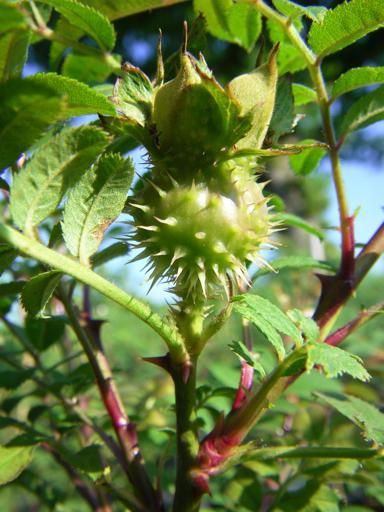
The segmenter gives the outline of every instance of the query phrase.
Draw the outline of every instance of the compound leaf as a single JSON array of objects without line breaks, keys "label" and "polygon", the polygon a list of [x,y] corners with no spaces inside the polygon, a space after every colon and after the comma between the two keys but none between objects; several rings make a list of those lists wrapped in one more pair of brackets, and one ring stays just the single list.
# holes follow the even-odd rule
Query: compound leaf
[{"label": "compound leaf", "polygon": [[35,446],[16,446],[14,447],[0,447],[0,485],[6,484],[17,478],[20,474],[27,466],[31,461]]},{"label": "compound leaf", "polygon": [[107,135],[96,127],[88,126],[76,128],[69,128],[51,139],[37,150],[29,162],[14,179],[11,189],[11,212],[14,220],[20,229],[30,232],[42,221],[56,209],[66,191],[93,162],[107,144]]},{"label": "compound leaf", "polygon": [[360,129],[384,119],[384,86],[383,86],[363,96],[352,105],[343,118],[340,130],[344,136],[349,132]]},{"label": "compound leaf", "polygon": [[307,372],[311,371],[315,365],[321,366],[326,376],[332,378],[337,377],[343,374],[347,374],[355,378],[365,382],[370,379],[370,375],[364,367],[361,359],[357,356],[339,348],[325,343],[312,343],[307,346],[307,353],[306,368]]},{"label": "compound leaf", "polygon": [[39,73],[29,76],[26,80],[34,84],[40,84],[45,85],[58,95],[65,96],[67,108],[65,112],[65,118],[90,114],[98,114],[114,116],[115,112],[113,104],[105,96],[94,89],[79,81],[50,72],[52,73]]},{"label": "compound leaf", "polygon": [[344,73],[333,83],[332,92],[332,100],[339,96],[355,89],[375,84],[384,82],[384,67],[362,67],[358,68],[353,68]]},{"label": "compound leaf", "polygon": [[73,25],[82,30],[96,41],[103,50],[112,50],[115,44],[116,36],[113,26],[103,14],[92,7],[83,4],[74,0],[40,0],[40,1],[53,7],[60,13]]},{"label": "compound leaf", "polygon": [[384,26],[384,4],[382,0],[352,0],[348,2],[345,1],[334,9],[328,10],[320,23],[313,23],[309,32],[309,42],[316,54],[321,58],[343,49],[369,33],[383,26]]},{"label": "compound leaf", "polygon": [[127,195],[133,176],[133,165],[131,160],[122,158],[119,154],[110,153],[101,157],[91,170],[84,175],[70,194],[64,210],[63,235],[67,246],[71,253],[78,258],[83,264],[88,265],[90,256],[94,254],[102,240],[105,231],[123,210]]},{"label": "compound leaf", "polygon": [[352,396],[338,395],[334,396],[326,395],[322,393],[316,392],[315,395],[322,399],[361,428],[364,432],[366,439],[371,440],[381,445],[384,445],[384,414],[379,411],[376,407],[356,397]]},{"label": "compound leaf", "polygon": [[234,298],[234,309],[245,318],[251,321],[257,328],[271,343],[274,347],[280,359],[283,359],[285,355],[284,345],[281,337],[280,332],[289,336],[297,343],[301,344],[302,340],[300,331],[296,326],[279,308],[269,301],[257,295],[251,294],[245,294]]},{"label": "compound leaf", "polygon": [[54,270],[39,274],[26,283],[22,291],[21,300],[24,308],[30,316],[37,316],[44,310],[61,278],[62,273]]},{"label": "compound leaf", "polygon": [[287,314],[290,318],[304,335],[307,342],[311,343],[312,342],[316,342],[318,338],[320,333],[319,328],[315,321],[310,318],[305,316],[302,311],[296,309],[292,309],[287,312]]}]

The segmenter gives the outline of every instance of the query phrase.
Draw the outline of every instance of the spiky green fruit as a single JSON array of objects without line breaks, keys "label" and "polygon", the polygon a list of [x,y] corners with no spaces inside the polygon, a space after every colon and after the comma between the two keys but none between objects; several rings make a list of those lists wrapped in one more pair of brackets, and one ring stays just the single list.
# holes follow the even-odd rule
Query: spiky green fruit
[{"label": "spiky green fruit", "polygon": [[161,183],[147,181],[144,187],[132,200],[135,230],[134,238],[142,251],[138,258],[150,257],[151,279],[155,282],[159,279],[165,279],[172,283],[172,290],[182,298],[189,297],[195,298],[209,295],[217,285],[227,288],[229,280],[247,280],[245,262],[250,261],[262,262],[260,249],[269,239],[273,226],[271,222],[267,204],[262,192],[263,185],[259,185],[245,169],[229,162],[220,165],[221,169],[217,169],[217,175],[221,175],[222,180],[202,181],[179,185],[165,181]]},{"label": "spiky green fruit", "polygon": [[120,113],[119,123],[127,125],[129,132],[145,146],[148,152],[150,170],[138,183],[130,199],[133,229],[132,238],[142,250],[136,259],[149,258],[150,276],[153,282],[161,279],[169,282],[173,290],[189,308],[191,299],[197,305],[218,286],[226,289],[230,281],[246,280],[246,262],[262,262],[260,250],[269,240],[274,227],[263,192],[254,175],[255,159],[253,149],[261,149],[273,110],[277,76],[274,50],[268,62],[252,72],[235,78],[224,89],[215,79],[202,57],[198,60],[187,52],[184,44],[178,73],[175,78],[164,84],[158,78],[153,84],[139,69],[127,64],[114,90],[114,100]]}]

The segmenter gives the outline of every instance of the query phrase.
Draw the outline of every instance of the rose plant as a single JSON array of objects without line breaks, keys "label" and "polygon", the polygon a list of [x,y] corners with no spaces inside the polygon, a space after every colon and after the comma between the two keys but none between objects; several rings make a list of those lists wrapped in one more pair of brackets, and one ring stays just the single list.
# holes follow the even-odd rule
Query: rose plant
[{"label": "rose plant", "polygon": [[[384,82],[382,67],[354,67],[327,84],[322,61],[384,25],[383,0],[350,0],[335,7],[303,6],[289,0],[243,0],[194,0],[195,21],[185,27],[178,55],[164,57],[159,36],[156,77],[152,78],[113,52],[117,36],[111,21],[179,1],[110,2],[66,0],[0,1],[0,87],[2,196],[0,313],[2,322],[0,357],[1,484],[22,485],[37,496],[42,510],[61,510],[68,497],[43,470],[43,485],[36,463],[44,453],[58,464],[91,510],[173,511],[224,510],[328,511],[347,510],[357,497],[377,511],[384,503],[382,490],[384,416],[380,409],[379,383],[383,371],[341,346],[351,334],[384,311],[382,302],[374,303],[350,316],[349,302],[384,249],[383,223],[359,249],[354,238],[355,214],[349,210],[339,157],[352,133],[384,118],[384,87],[374,87],[351,105],[336,128],[331,105],[344,94]],[[293,172],[307,180],[325,155],[330,166],[339,209],[340,257],[323,261],[289,252],[291,228],[324,239],[323,230],[287,211],[266,172],[276,157],[288,159]],[[144,357],[141,365],[155,364],[157,375],[174,386],[159,426],[144,419],[143,402],[128,399],[122,391],[126,382],[141,396],[141,382],[131,383],[129,374],[118,369],[104,337],[104,318],[94,306],[106,298],[134,316],[127,319],[127,332],[136,321],[144,322],[165,344],[163,353]],[[222,84],[202,55],[195,52],[198,30],[257,53],[257,65]],[[99,271],[100,265],[119,257],[114,266],[143,259],[151,286],[165,282],[173,296],[166,311],[159,312]],[[287,273],[297,271],[303,276],[315,270],[320,283],[306,300],[310,313],[292,291],[288,306],[258,285],[262,277],[276,287]],[[20,77],[30,47],[42,41],[49,41],[52,71]],[[226,383],[226,362],[221,365],[221,387],[205,374],[215,357],[212,348],[231,361],[231,351],[238,356],[238,387]],[[308,104],[321,124],[321,140],[300,140],[300,124]],[[146,171],[134,179],[135,165],[127,153],[139,145],[146,149]],[[241,341],[227,342],[225,331],[234,321],[241,326]],[[90,123],[75,127],[70,120],[90,113],[98,116]],[[108,81],[112,74],[118,76],[113,87]]]}]

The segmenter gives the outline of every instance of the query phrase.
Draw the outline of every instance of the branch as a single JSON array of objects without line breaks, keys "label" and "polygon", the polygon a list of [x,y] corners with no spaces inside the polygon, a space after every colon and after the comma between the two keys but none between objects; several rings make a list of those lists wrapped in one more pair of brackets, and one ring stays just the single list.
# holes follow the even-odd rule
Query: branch
[{"label": "branch", "polygon": [[338,345],[345,339],[353,332],[370,320],[379,314],[384,312],[384,302],[381,302],[372,307],[367,310],[361,311],[357,317],[345,325],[340,328],[330,335],[325,339],[325,343],[335,346]]},{"label": "branch", "polygon": [[148,325],[163,338],[167,345],[172,359],[177,363],[183,363],[189,360],[189,356],[184,345],[184,341],[175,327],[168,321],[163,320],[158,314],[154,313],[148,305],[135,298],[96,273],[71,258],[55,252],[37,241],[31,239],[12,228],[0,222],[0,238],[14,247],[27,256],[35,259],[40,262],[64,273],[72,276],[81,282],[90,286],[135,315]]},{"label": "branch", "polygon": [[143,461],[138,445],[138,440],[135,426],[130,421],[125,411],[108,362],[103,350],[99,333],[101,326],[100,322],[93,321],[92,326],[88,317],[88,329],[83,328],[71,303],[62,289],[60,289],[58,295],[62,302],[71,325],[79,341],[82,346],[91,365],[102,400],[109,415],[121,448],[124,462],[123,466],[138,498],[142,501],[149,511],[157,511],[161,510],[158,499],[144,466]]}]

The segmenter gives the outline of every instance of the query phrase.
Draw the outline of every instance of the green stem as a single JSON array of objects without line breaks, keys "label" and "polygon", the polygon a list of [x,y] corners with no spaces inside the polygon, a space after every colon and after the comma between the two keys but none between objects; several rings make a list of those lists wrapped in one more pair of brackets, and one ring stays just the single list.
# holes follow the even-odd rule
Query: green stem
[{"label": "green stem", "polygon": [[[330,110],[330,102],[321,69],[321,62],[306,44],[293,24],[290,18],[282,15],[265,4],[263,0],[248,0],[261,14],[279,24],[283,29],[289,39],[301,54],[305,60],[316,92],[321,113],[325,137],[331,162],[333,180],[335,188],[338,203],[340,224],[342,243],[342,255],[339,274],[347,281],[351,279],[353,271],[354,254],[352,225],[350,221],[348,206],[342,174],[340,161],[338,152],[339,148],[336,140],[334,128]],[[335,322],[340,311],[339,307],[334,309],[329,315],[327,310],[324,314],[326,318],[325,325],[321,325],[322,333],[323,337],[327,335]],[[317,318],[320,324],[322,319]]]},{"label": "green stem", "polygon": [[38,242],[30,239],[16,230],[0,222],[0,238],[14,247],[27,256],[33,258],[50,267],[72,276],[81,282],[90,286],[126,309],[142,320],[161,336],[166,343],[171,357],[174,362],[182,364],[189,361],[189,355],[185,348],[184,341],[173,324],[152,311],[150,307],[119,288],[90,269],[80,264],[76,261],[64,255],[57,253]]},{"label": "green stem", "polygon": [[199,446],[196,424],[196,374],[197,358],[194,357],[187,376],[184,368],[177,366],[172,367],[172,375],[175,387],[176,403],[177,439],[177,466],[176,489],[173,506],[173,512],[196,512],[200,509],[201,493],[194,487],[192,479],[192,472],[196,465],[196,458],[198,454]]},{"label": "green stem", "polygon": [[270,375],[248,399],[243,406],[231,412],[226,418],[220,434],[225,436],[229,439],[233,438],[238,445],[251,428],[271,405],[280,395],[286,387],[290,377],[286,375],[288,369],[294,366],[300,360],[305,357],[305,348],[300,348],[293,351],[285,360],[280,363]]}]

